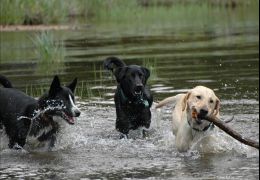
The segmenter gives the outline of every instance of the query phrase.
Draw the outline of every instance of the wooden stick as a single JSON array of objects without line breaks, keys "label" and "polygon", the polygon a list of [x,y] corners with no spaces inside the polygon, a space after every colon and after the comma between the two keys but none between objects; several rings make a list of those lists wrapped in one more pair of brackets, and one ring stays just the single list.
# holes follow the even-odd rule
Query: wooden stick
[{"label": "wooden stick", "polygon": [[216,117],[215,117],[209,116],[211,117],[207,117],[204,119],[208,120],[208,121],[213,123],[222,130],[234,138],[242,143],[255,148],[258,149],[259,149],[259,142],[257,142],[253,140],[243,137],[242,135],[237,132],[233,130],[229,127],[228,126],[227,124]]}]

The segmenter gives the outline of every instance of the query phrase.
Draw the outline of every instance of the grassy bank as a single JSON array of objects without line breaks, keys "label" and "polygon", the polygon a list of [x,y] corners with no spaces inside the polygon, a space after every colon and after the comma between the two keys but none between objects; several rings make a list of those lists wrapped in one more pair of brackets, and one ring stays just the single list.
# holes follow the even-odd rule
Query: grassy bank
[{"label": "grassy bank", "polygon": [[150,13],[159,9],[170,9],[179,6],[185,7],[200,6],[210,6],[210,7],[234,9],[235,8],[253,5],[258,7],[259,0],[72,0],[22,0],[0,0],[0,25],[31,25],[44,24],[48,25],[53,24],[66,24],[74,22],[75,17],[82,17],[88,20],[99,19],[97,20],[108,19],[120,19],[124,20],[129,17],[134,19],[141,16],[148,11]]}]

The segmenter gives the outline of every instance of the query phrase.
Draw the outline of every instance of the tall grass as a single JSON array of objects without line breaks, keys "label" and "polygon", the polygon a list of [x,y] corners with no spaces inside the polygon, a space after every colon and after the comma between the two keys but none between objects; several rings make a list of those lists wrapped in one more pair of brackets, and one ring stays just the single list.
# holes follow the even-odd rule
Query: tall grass
[{"label": "tall grass", "polygon": [[36,86],[32,85],[27,85],[25,88],[25,93],[31,96],[35,97],[39,97],[43,95],[48,89],[46,89],[50,87],[46,87],[42,85],[43,86],[36,85],[38,86],[34,85]]},{"label": "tall grass", "polygon": [[0,3],[0,24],[5,24],[3,25],[10,24],[21,24],[23,22],[24,16],[25,15],[23,11],[20,10],[21,2],[22,1],[15,1],[5,0],[1,0]]},{"label": "tall grass", "polygon": [[158,68],[157,63],[157,59],[144,59],[143,64],[143,66],[147,68],[148,70],[149,68],[150,73],[149,81],[150,79],[150,81],[154,81],[158,79],[157,66]]},{"label": "tall grass", "polygon": [[35,35],[35,36],[32,40],[35,46],[35,51],[37,55],[39,61],[38,65],[38,69],[40,73],[47,74],[60,73],[61,70],[64,65],[65,49],[63,41],[59,41],[57,42],[55,41],[53,33],[52,33],[48,31],[44,31],[40,33]]},{"label": "tall grass", "polygon": [[76,90],[76,94],[80,97],[83,98],[81,97],[86,97],[90,98],[94,96],[93,90],[91,88],[90,84],[87,82],[82,81],[78,86]]},{"label": "tall grass", "polygon": [[0,24],[47,24],[62,23],[66,21],[68,8],[70,7],[68,3],[66,4],[61,0],[1,0],[0,3],[1,12],[0,20]]},{"label": "tall grass", "polygon": [[234,8],[238,6],[244,6],[251,5],[259,7],[259,0],[0,0],[0,24],[8,25],[9,24],[62,24],[70,22],[70,17],[79,16],[85,17],[87,21],[91,19],[101,20],[112,19],[124,21],[128,19],[138,19],[144,14],[149,12],[151,16],[153,11],[158,11],[162,7],[167,9],[179,6],[197,6],[203,5],[217,7]]}]

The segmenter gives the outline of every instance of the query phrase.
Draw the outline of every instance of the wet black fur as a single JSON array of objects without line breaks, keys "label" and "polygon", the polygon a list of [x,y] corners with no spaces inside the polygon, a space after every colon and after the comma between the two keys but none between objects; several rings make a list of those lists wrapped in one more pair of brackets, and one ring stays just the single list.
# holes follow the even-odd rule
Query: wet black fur
[{"label": "wet black fur", "polygon": [[[135,65],[131,65],[127,66],[123,61],[115,57],[108,57],[104,62],[104,68],[113,72],[116,78],[118,85],[114,97],[117,118],[116,119],[116,129],[120,132],[127,136],[130,130],[134,130],[140,127],[150,128],[151,120],[151,113],[150,109],[153,102],[153,98],[151,94],[149,89],[146,84],[148,79],[150,76],[150,72],[147,68]],[[135,92],[141,92],[141,95],[136,95]]]},{"label": "wet black fur", "polygon": [[[3,86],[0,90],[0,128],[5,128],[5,131],[9,139],[9,148],[21,148],[25,145],[27,136],[36,136],[39,142],[48,141],[49,143],[49,148],[53,147],[56,140],[56,135],[59,130],[59,123],[53,120],[53,116],[60,116],[62,111],[66,113],[71,116],[76,116],[71,114],[68,95],[70,95],[74,99],[73,93],[76,87],[77,79],[75,78],[73,82],[69,85],[65,87],[60,85],[59,77],[55,76],[54,78],[49,91],[37,100],[14,88],[13,87],[11,82],[5,77],[0,75],[0,82]],[[61,104],[65,105],[63,109],[55,109],[47,111],[34,120],[28,119],[34,117],[37,111],[41,111],[47,107],[54,107]],[[46,127],[51,127],[49,131],[39,134],[40,130]],[[18,118],[23,116],[29,118],[21,118],[19,121]]]}]

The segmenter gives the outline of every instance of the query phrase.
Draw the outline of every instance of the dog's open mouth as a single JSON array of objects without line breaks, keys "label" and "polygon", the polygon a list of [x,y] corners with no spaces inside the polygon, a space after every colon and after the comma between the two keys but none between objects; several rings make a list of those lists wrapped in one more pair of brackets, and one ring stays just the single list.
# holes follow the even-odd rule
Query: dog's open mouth
[{"label": "dog's open mouth", "polygon": [[138,96],[142,95],[142,91],[136,91],[133,93],[137,96]]},{"label": "dog's open mouth", "polygon": [[200,124],[203,122],[201,121],[205,119],[205,117],[203,117],[195,110],[197,109],[192,109],[192,118],[198,123],[196,124]]},{"label": "dog's open mouth", "polygon": [[72,125],[75,124],[75,118],[74,117],[67,114],[68,113],[63,112],[62,114],[62,118],[66,120],[68,123]]},{"label": "dog's open mouth", "polygon": [[192,117],[193,119],[197,119],[198,118],[198,114],[196,110],[196,109],[193,108],[192,111]]}]

